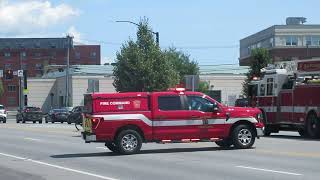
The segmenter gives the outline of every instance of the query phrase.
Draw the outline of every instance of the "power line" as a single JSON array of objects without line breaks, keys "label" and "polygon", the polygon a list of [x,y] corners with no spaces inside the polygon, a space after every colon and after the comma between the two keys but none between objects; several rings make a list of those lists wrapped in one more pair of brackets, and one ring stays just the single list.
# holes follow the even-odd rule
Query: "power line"
[{"label": "power line", "polygon": [[[214,49],[226,49],[237,48],[240,46],[238,45],[225,45],[223,46],[172,46],[174,47],[178,49],[192,49],[197,50]],[[106,41],[99,40],[87,39],[79,39],[82,41],[92,42],[104,44],[109,45],[119,45],[119,46],[123,44],[123,43],[110,42]],[[162,47],[168,48],[173,47],[171,46],[164,46]],[[77,42],[75,43],[84,44],[83,42],[82,42]]]}]

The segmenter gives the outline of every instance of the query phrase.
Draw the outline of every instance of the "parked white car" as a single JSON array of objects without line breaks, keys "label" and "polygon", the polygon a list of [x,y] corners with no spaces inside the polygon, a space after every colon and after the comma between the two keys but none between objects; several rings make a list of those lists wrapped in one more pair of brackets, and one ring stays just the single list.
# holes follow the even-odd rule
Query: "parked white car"
[{"label": "parked white car", "polygon": [[0,104],[0,122],[3,121],[1,122],[6,123],[7,117],[7,112],[4,106]]}]

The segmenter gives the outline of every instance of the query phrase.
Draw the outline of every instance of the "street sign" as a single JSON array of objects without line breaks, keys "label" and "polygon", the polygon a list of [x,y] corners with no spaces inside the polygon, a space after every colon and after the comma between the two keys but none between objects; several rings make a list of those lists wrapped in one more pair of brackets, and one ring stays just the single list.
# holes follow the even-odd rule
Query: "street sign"
[{"label": "street sign", "polygon": [[23,77],[23,70],[18,70],[17,73],[18,77]]},{"label": "street sign", "polygon": [[3,70],[0,70],[0,77],[3,77]]},{"label": "street sign", "polygon": [[18,74],[18,72],[17,71],[13,71],[12,75],[13,74],[15,76],[19,75]]}]

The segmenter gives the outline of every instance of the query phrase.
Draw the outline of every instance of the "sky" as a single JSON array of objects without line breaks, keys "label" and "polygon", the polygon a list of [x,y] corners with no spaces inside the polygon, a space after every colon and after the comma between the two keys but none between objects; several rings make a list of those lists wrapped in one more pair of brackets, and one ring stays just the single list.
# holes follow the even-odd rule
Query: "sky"
[{"label": "sky", "polygon": [[129,38],[136,39],[137,27],[132,24],[115,22],[123,20],[138,23],[142,17],[148,18],[153,31],[160,33],[160,47],[164,49],[174,47],[190,55],[190,57],[201,65],[232,64],[237,64],[239,56],[239,40],[273,25],[285,24],[286,17],[307,17],[307,24],[320,24],[319,12],[320,0],[271,0],[265,1],[255,0],[161,0],[64,0],[0,0],[0,37],[63,37],[67,34],[73,35],[75,43],[84,44],[101,44],[101,57],[102,63],[115,61],[116,53],[120,50],[121,44],[125,43]]}]

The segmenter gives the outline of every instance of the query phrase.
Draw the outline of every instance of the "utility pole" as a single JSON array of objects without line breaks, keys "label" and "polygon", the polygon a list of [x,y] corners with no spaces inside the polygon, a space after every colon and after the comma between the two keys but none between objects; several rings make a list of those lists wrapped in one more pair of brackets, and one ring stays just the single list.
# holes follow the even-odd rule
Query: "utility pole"
[{"label": "utility pole", "polygon": [[67,36],[67,60],[66,75],[66,93],[65,106],[68,107],[69,107],[69,85],[70,87],[69,82],[70,84],[69,80],[69,76],[70,60],[70,49],[72,45],[71,44],[72,37],[68,35]]},{"label": "utility pole", "polygon": [[[23,100],[24,99],[23,96],[23,81],[22,83],[23,77],[19,77],[21,76],[17,77],[19,78],[19,109],[22,110],[24,105]],[[20,54],[19,59],[20,57],[19,61],[20,59],[20,70],[22,70],[23,69],[22,64],[22,60],[23,56],[22,53],[22,49],[20,49],[19,54]]]}]

